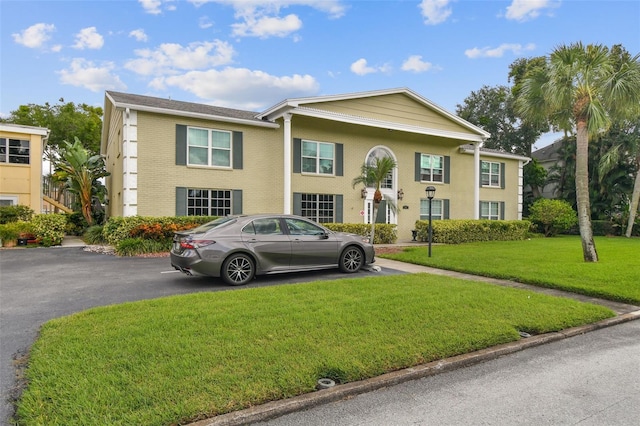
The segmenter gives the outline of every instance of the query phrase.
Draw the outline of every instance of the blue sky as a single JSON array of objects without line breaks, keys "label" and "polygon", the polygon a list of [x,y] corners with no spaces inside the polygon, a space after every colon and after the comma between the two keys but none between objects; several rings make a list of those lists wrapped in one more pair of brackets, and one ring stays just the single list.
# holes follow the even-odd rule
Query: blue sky
[{"label": "blue sky", "polygon": [[508,67],[516,58],[548,55],[556,45],[576,42],[623,45],[631,54],[640,53],[640,0],[513,0],[505,1],[475,0],[369,1],[317,0],[130,0],[58,1],[0,0],[0,116],[5,116],[23,104],[55,104],[60,100],[102,106],[105,89],[259,111],[288,98],[407,87],[452,112],[471,92],[484,86],[507,85]]}]

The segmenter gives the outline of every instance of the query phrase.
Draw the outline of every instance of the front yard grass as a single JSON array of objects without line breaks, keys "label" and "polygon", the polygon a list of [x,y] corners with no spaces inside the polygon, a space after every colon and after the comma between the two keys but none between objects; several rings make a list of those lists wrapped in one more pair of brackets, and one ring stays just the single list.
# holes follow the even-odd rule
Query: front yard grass
[{"label": "front yard grass", "polygon": [[596,263],[587,263],[583,261],[580,237],[574,236],[551,237],[519,241],[470,243],[457,245],[432,246],[432,258],[428,257],[427,247],[411,247],[400,253],[381,255],[383,257],[406,262],[479,275],[511,280],[634,304],[640,306],[640,239],[596,237],[595,241],[600,261]]},{"label": "front yard grass", "polygon": [[[93,309],[47,322],[31,350],[26,377],[29,383],[18,403],[18,424],[77,425],[101,424],[118,425],[158,425],[179,424],[313,391],[318,379],[327,377],[342,383],[373,377],[387,372],[520,339],[519,330],[534,334],[556,331],[614,316],[610,309],[521,290],[424,274],[415,274],[318,282],[177,296]],[[446,257],[439,246],[436,258]],[[526,256],[517,262],[530,262]]]}]

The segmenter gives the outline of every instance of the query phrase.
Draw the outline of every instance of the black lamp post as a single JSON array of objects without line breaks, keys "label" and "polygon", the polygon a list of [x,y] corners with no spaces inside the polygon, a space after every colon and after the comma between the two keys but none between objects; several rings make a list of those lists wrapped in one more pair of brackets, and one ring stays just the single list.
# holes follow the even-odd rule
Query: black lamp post
[{"label": "black lamp post", "polygon": [[431,251],[432,243],[432,201],[434,197],[436,190],[435,186],[427,186],[425,190],[427,197],[429,201],[429,216],[428,239],[428,256],[431,257],[432,249]]}]

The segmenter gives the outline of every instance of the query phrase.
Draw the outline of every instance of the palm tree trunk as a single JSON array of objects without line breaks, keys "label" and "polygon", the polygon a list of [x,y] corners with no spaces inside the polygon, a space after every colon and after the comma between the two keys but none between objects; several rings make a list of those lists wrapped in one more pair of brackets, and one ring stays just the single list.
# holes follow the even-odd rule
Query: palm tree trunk
[{"label": "palm tree trunk", "polygon": [[[625,234],[627,238],[631,237],[634,224],[640,202],[640,166],[637,171],[633,189],[631,201],[629,209],[629,215],[627,227]],[[638,163],[640,164],[640,160]]]},{"label": "palm tree trunk", "polygon": [[372,202],[372,211],[371,224],[370,239],[370,243],[374,245],[375,231],[375,227],[378,210],[378,205],[381,203],[378,203]]},{"label": "palm tree trunk", "polygon": [[587,122],[583,119],[579,119],[577,123],[576,152],[576,168],[575,181],[579,228],[582,244],[584,261],[589,262],[598,262],[598,257],[593,237],[590,215],[590,205],[588,181],[588,139]]}]

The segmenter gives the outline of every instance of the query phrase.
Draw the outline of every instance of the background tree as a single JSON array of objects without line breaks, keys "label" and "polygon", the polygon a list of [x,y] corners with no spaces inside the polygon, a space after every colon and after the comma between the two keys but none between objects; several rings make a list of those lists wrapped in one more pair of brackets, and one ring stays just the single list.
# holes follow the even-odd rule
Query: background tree
[{"label": "background tree", "polygon": [[[377,214],[379,206],[383,199],[383,195],[380,189],[384,181],[387,177],[396,167],[396,163],[393,158],[387,156],[380,158],[376,157],[369,163],[364,163],[361,167],[361,174],[352,180],[352,185],[354,189],[357,184],[362,184],[366,187],[371,187],[375,188],[373,203],[370,238],[372,244],[374,242],[375,232],[375,226]],[[397,208],[392,200],[386,200],[387,205],[393,210]]]},{"label": "background tree", "polygon": [[78,194],[81,205],[81,211],[89,227],[93,224],[93,206],[95,197],[103,203],[106,190],[104,186],[100,181],[100,178],[110,175],[106,171],[106,167],[103,156],[97,155],[91,155],[89,151],[85,148],[80,140],[76,137],[73,144],[65,141],[60,153],[60,159],[55,161],[54,164],[57,176],[66,180],[66,184],[69,190]]},{"label": "background tree", "polygon": [[64,103],[64,99],[60,98],[59,104],[53,105],[46,103],[42,105],[31,104],[19,106],[17,110],[11,111],[10,116],[2,121],[16,124],[45,127],[51,131],[47,145],[47,158],[52,160],[63,145],[65,141],[73,140],[77,136],[82,142],[84,147],[93,155],[99,153],[101,137],[103,109],[99,107],[94,107],[83,103],[77,105],[72,102]]},{"label": "background tree", "polygon": [[520,114],[534,122],[542,123],[550,121],[565,131],[576,131],[576,165],[575,182],[579,224],[584,260],[590,262],[599,261],[593,237],[590,215],[588,160],[589,140],[609,128],[615,119],[627,115],[640,101],[640,64],[637,57],[621,59],[619,64],[614,63],[618,58],[610,53],[609,49],[601,45],[589,45],[585,46],[581,43],[558,46],[548,57],[544,67],[534,67],[526,72],[517,99],[517,107]]}]

